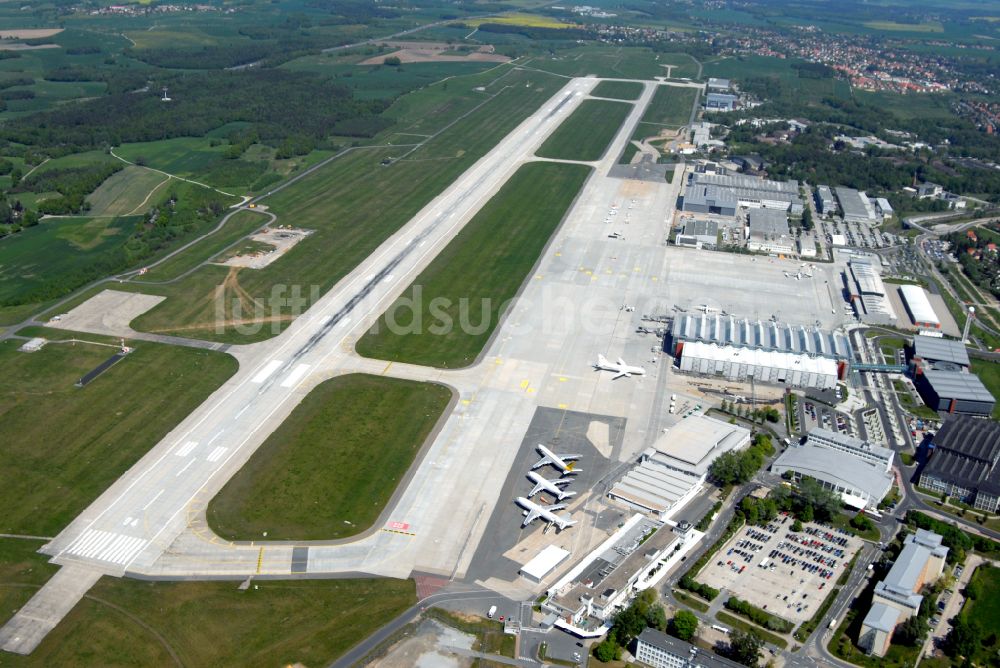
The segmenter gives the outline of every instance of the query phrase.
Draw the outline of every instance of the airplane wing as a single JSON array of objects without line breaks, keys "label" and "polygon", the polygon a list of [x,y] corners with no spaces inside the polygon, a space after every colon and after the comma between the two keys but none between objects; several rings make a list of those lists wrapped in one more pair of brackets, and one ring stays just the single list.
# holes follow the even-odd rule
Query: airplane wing
[{"label": "airplane wing", "polygon": [[566,517],[556,516],[555,521],[560,531],[565,529],[576,524],[577,522]]},{"label": "airplane wing", "polygon": [[618,360],[618,364],[623,367],[628,366],[624,360],[623,358],[619,357]]},{"label": "airplane wing", "polygon": [[533,471],[534,470],[549,464],[554,464],[554,462],[549,456],[545,456],[532,466]]},{"label": "airplane wing", "polygon": [[534,509],[527,512],[524,519],[522,523],[522,527],[528,526],[531,522],[540,517],[540,512]]},{"label": "airplane wing", "polygon": [[528,498],[530,498],[542,490],[546,489],[546,486],[542,483],[537,483],[534,487],[527,495]]},{"label": "airplane wing", "polygon": [[629,377],[631,376],[630,372],[623,370],[618,373],[612,377],[612,381],[613,380],[623,377]]}]

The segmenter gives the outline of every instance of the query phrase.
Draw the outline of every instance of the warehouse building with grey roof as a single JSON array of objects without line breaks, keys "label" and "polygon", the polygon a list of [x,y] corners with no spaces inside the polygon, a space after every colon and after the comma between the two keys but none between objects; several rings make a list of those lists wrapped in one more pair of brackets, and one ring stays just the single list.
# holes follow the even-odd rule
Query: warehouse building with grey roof
[{"label": "warehouse building with grey roof", "polygon": [[1000,458],[1000,424],[994,421],[962,416],[947,419],[942,427],[934,436],[931,443],[929,460],[921,472],[919,485],[928,489],[946,494],[987,512],[997,512],[1000,501],[1000,472],[997,465]]}]

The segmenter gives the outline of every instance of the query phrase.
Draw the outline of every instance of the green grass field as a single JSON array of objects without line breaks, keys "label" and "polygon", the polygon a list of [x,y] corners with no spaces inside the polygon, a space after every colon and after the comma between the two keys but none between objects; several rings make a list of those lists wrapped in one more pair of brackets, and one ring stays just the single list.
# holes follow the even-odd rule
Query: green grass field
[{"label": "green grass field", "polygon": [[673,77],[694,76],[697,70],[692,61],[682,54],[661,54],[644,47],[615,47],[600,45],[583,45],[575,48],[556,51],[556,55],[532,58],[525,64],[549,72],[569,76],[585,76],[591,74],[601,77],[616,78],[649,79],[666,74],[667,70],[663,65],[669,64],[674,65]]},{"label": "green grass field", "polygon": [[642,93],[643,89],[642,84],[634,82],[614,81],[601,81],[590,94],[594,96],[631,101],[638,99]]},{"label": "green grass field", "polygon": [[633,107],[629,104],[600,100],[585,100],[580,105],[539,148],[536,153],[537,157],[569,160],[592,161],[600,159]]},{"label": "green grass field", "polygon": [[[481,352],[498,324],[508,301],[513,298],[590,173],[590,167],[560,163],[533,162],[522,166],[419,276],[366,334],[357,342],[357,351],[364,356],[448,368],[470,365]],[[407,308],[414,300],[417,306]]]},{"label": "green grass field", "polygon": [[696,98],[699,90],[691,88],[674,86],[661,85],[657,89],[640,122],[675,127],[685,125],[689,122]]},{"label": "green grass field", "polygon": [[210,503],[207,514],[210,525],[219,535],[232,540],[255,540],[265,532],[270,540],[305,540],[343,538],[365,531],[375,522],[410,467],[416,455],[453,396],[445,386],[369,375],[355,374],[330,379],[312,390]]},{"label": "green grass field", "polygon": [[86,199],[91,206],[89,216],[117,216],[143,214],[155,197],[150,194],[166,185],[167,177],[151,170],[136,166],[128,166],[107,179],[92,193]]},{"label": "green grass field", "polygon": [[105,262],[107,254],[114,252],[124,241],[139,218],[98,218],[50,219],[0,241],[0,300],[14,299],[33,291],[42,289],[54,281],[74,282],[74,275],[87,273],[93,265]]},{"label": "green grass field", "polygon": [[[1000,363],[977,359],[971,359],[971,372],[978,376],[989,391],[996,397],[1000,397]],[[993,419],[1000,419],[1000,406],[994,408],[993,415]]]},{"label": "green grass field", "polygon": [[[261,340],[274,336],[293,316],[274,307],[269,299],[273,285],[300,285],[306,297],[322,295],[523,120],[563,85],[563,80],[535,72],[513,71],[494,87],[500,92],[493,98],[411,154],[387,166],[381,163],[386,158],[403,156],[410,149],[398,147],[365,148],[348,153],[265,201],[279,217],[278,224],[289,224],[317,231],[266,269],[230,272],[218,267],[201,268],[178,283],[143,290],[167,296],[167,300],[137,320],[135,325],[146,331],[170,332],[194,337],[233,342]],[[218,287],[225,283],[225,327],[218,331],[215,296]],[[237,302],[246,308],[239,314],[233,310]],[[259,306],[246,298],[246,294],[258,299]],[[418,105],[412,104],[406,116]],[[247,326],[238,330],[237,323]]]},{"label": "green grass field", "polygon": [[[0,365],[5,371],[4,389],[0,395],[0,433],[4,434],[0,457],[0,501],[5,509],[0,520],[0,532],[53,536],[238,369],[235,360],[226,354],[140,342],[133,353],[83,389],[73,386],[77,379],[113,354],[114,347],[49,343],[43,350],[32,354],[16,352],[21,341],[0,341]],[[43,330],[49,339],[70,339],[73,334],[56,330]],[[97,336],[83,335],[87,340],[102,340]]]},{"label": "green grass field", "polygon": [[[152,582],[106,577],[101,579],[30,656],[3,654],[3,665],[16,668],[42,666],[237,666],[327,665],[367,635],[417,602],[412,580],[373,579],[258,581],[248,591],[238,591],[236,582]],[[0,539],[0,624],[37,590],[55,569],[33,551],[40,543]]]}]

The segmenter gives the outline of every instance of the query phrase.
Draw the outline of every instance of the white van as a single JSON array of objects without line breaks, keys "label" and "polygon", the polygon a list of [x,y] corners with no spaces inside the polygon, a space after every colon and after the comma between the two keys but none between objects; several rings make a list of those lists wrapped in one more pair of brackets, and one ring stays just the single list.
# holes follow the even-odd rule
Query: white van
[{"label": "white van", "polygon": [[497,611],[497,607],[498,606],[494,605],[490,607],[490,608],[487,615],[489,619],[493,619]]}]

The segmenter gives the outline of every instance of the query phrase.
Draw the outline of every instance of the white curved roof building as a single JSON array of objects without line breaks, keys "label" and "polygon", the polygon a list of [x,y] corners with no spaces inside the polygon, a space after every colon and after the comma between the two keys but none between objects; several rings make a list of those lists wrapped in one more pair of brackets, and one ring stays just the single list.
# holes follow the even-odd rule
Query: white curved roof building
[{"label": "white curved roof building", "polygon": [[941,323],[938,317],[930,303],[924,290],[919,285],[903,285],[898,289],[914,324],[918,327],[940,329]]}]

